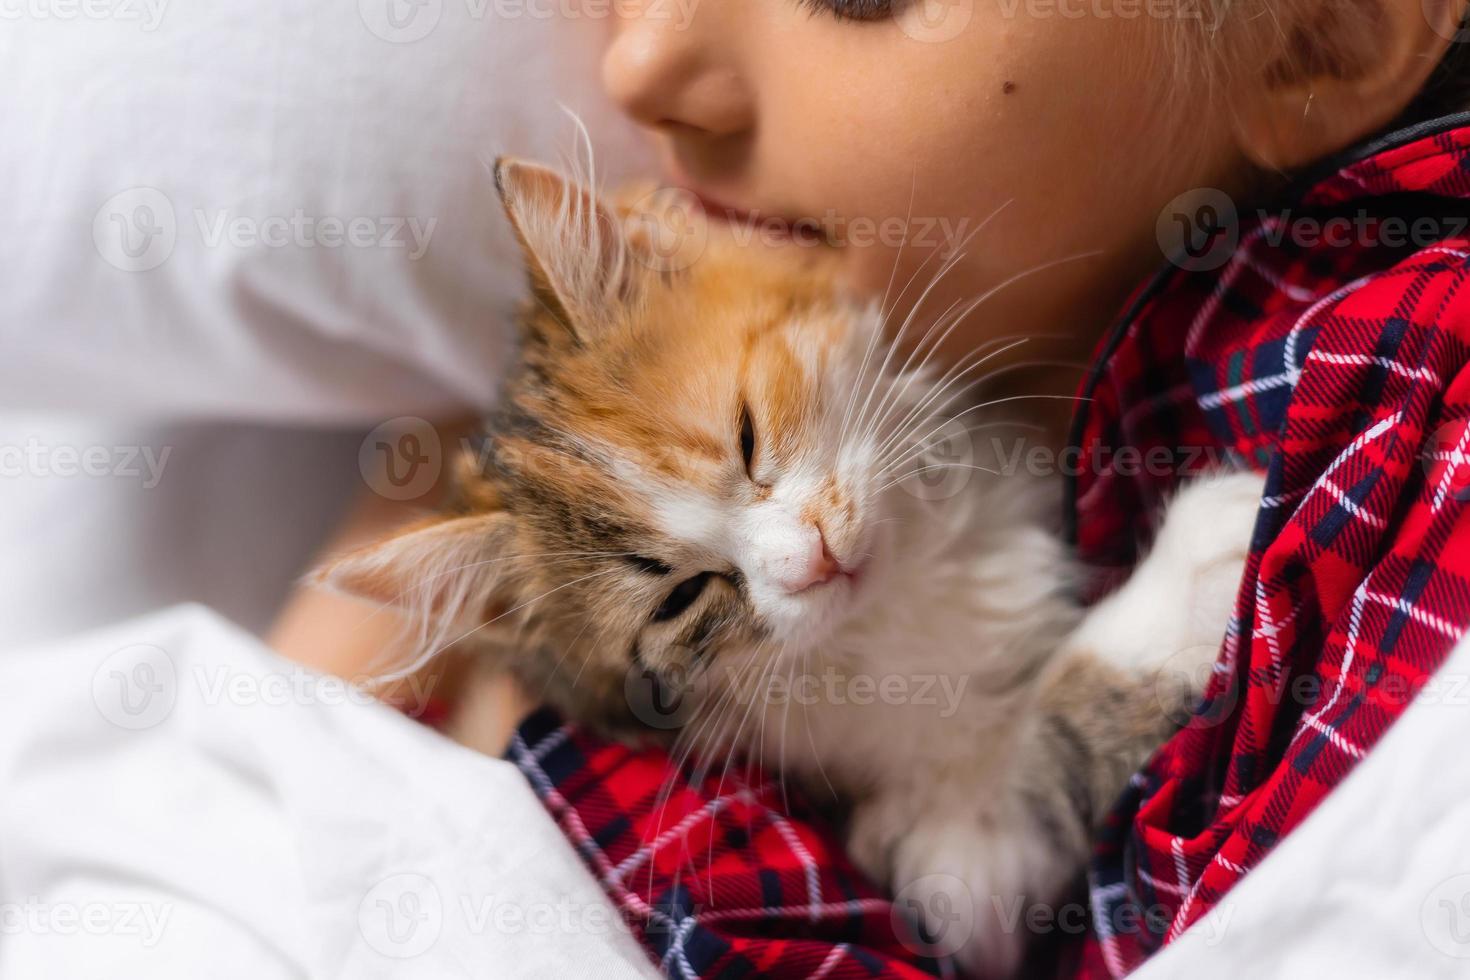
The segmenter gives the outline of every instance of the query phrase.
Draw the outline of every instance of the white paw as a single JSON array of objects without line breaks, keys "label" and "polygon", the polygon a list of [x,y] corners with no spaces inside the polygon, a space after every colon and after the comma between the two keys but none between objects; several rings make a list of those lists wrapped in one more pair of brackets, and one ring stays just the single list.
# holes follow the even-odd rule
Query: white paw
[{"label": "white paw", "polygon": [[1211,474],[1185,486],[1168,505],[1162,526],[1150,552],[1122,588],[1092,608],[1068,645],[1089,652],[1104,661],[1126,670],[1152,671],[1188,659],[1187,670],[1213,662],[1233,609],[1262,497],[1264,476],[1252,472]]},{"label": "white paw", "polygon": [[874,797],[855,806],[850,818],[847,839],[847,852],[857,868],[873,882],[883,884],[892,880],[894,854],[900,840],[912,823],[910,807],[900,805],[896,795]]},{"label": "white paw", "polygon": [[1060,854],[1028,818],[1020,817],[1007,821],[998,814],[975,815],[971,812],[967,819],[921,820],[909,827],[894,851],[893,885],[897,910],[911,921],[920,923],[918,951],[931,956],[953,956],[968,976],[999,979],[1017,974],[1031,937],[1038,907],[1051,914],[1057,897],[1080,867],[1082,855]]},{"label": "white paw", "polygon": [[1162,524],[1150,556],[1162,553],[1171,562],[1180,562],[1195,568],[1215,563],[1243,558],[1247,550],[1261,505],[1264,488],[1264,476],[1254,472],[1221,472],[1207,475],[1185,485],[1167,505]]},{"label": "white paw", "polygon": [[1231,472],[1207,475],[1185,486],[1169,505],[1153,550],[1145,561],[1152,581],[1171,583],[1171,591],[1179,595],[1190,613],[1175,641],[1180,648],[1218,645],[1234,606],[1263,495],[1265,477],[1253,472]]}]

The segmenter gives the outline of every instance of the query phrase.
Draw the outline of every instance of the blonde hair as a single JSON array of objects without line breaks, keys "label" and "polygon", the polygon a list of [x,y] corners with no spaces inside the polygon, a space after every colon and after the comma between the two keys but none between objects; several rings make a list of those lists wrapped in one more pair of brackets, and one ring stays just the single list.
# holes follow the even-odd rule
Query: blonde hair
[{"label": "blonde hair", "polygon": [[[1351,75],[1371,65],[1381,45],[1383,8],[1370,0],[1178,0],[1183,7],[1194,7],[1199,15],[1180,19],[1185,26],[1185,60],[1197,85],[1202,78],[1213,94],[1225,88],[1224,83],[1245,72],[1266,84],[1321,74]],[[1407,125],[1470,109],[1470,33],[1455,40],[1427,83],[1394,126]],[[1424,0],[1448,5],[1458,0]]]}]

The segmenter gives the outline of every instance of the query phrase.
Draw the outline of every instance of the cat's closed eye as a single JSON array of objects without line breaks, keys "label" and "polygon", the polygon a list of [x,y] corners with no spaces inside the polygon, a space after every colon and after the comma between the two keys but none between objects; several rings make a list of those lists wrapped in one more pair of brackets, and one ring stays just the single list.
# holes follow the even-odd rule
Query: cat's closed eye
[{"label": "cat's closed eye", "polygon": [[747,404],[742,404],[741,415],[741,428],[740,439],[742,456],[747,475],[754,481],[754,467],[756,444],[756,439],[753,420]]},{"label": "cat's closed eye", "polygon": [[675,587],[651,617],[654,622],[665,622],[676,618],[684,612],[699,598],[714,575],[710,572],[704,572],[687,579]]}]

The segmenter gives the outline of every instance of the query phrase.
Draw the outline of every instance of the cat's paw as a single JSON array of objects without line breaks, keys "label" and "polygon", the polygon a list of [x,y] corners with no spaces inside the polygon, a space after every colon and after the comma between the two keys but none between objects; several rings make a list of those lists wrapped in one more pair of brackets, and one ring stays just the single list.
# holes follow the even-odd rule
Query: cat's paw
[{"label": "cat's paw", "polygon": [[1007,821],[1001,814],[991,813],[966,819],[920,820],[911,826],[895,850],[893,887],[898,911],[919,926],[919,951],[931,956],[952,956],[967,975],[988,980],[1015,976],[1021,966],[1040,908],[1048,917],[1058,913],[1054,902],[1082,862],[1083,854],[1062,854],[1033,821],[1019,814]]},{"label": "cat's paw", "polygon": [[1161,575],[1183,576],[1194,592],[1193,602],[1196,609],[1213,620],[1229,614],[1262,504],[1265,477],[1255,472],[1230,472],[1207,475],[1185,486],[1170,503],[1152,552],[1145,562],[1164,566],[1158,570]]},{"label": "cat's paw", "polygon": [[891,795],[871,798],[855,806],[850,818],[847,835],[847,852],[856,867],[872,882],[882,884],[892,880],[895,851],[899,842],[912,825],[912,809],[901,805],[898,799]]},{"label": "cat's paw", "polygon": [[1185,486],[1170,504],[1153,550],[1145,562],[1151,581],[1176,593],[1185,616],[1178,621],[1172,642],[1176,649],[1175,660],[1199,659],[1205,665],[1213,661],[1235,604],[1262,501],[1265,477],[1250,471],[1207,475]]},{"label": "cat's paw", "polygon": [[1234,606],[1262,500],[1264,476],[1250,471],[1209,474],[1185,486],[1171,501],[1151,550],[1122,588],[1092,608],[1070,643],[1125,671],[1153,671],[1172,664],[1196,674],[1193,668],[1213,661]]},{"label": "cat's paw", "polygon": [[[973,976],[987,978],[1013,975],[1024,948],[1024,936],[1005,926],[1013,921],[1004,913],[1016,904],[1017,883],[1023,872],[1016,840],[994,820],[926,818],[915,811],[913,796],[895,793],[868,799],[853,810],[846,847],[853,862],[874,881],[890,886],[896,912],[909,926],[900,938],[913,952],[936,958],[954,958]],[[950,803],[933,808],[964,813],[971,808]]]}]

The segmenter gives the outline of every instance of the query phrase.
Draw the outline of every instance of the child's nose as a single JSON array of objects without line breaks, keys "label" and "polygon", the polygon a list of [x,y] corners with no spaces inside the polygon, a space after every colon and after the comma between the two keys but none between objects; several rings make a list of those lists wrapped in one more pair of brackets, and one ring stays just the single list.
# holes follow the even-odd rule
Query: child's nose
[{"label": "child's nose", "polygon": [[829,581],[841,573],[841,567],[832,555],[820,528],[808,524],[799,548],[786,559],[777,578],[780,585],[790,594],[795,594]]},{"label": "child's nose", "polygon": [[701,132],[716,136],[731,136],[748,129],[752,121],[752,102],[737,73],[728,65],[717,62],[709,39],[719,12],[692,6],[688,24],[671,12],[675,5],[655,4],[649,8],[655,12],[618,20],[618,34],[604,54],[602,70],[604,88],[629,116],[644,126],[684,133]]}]

